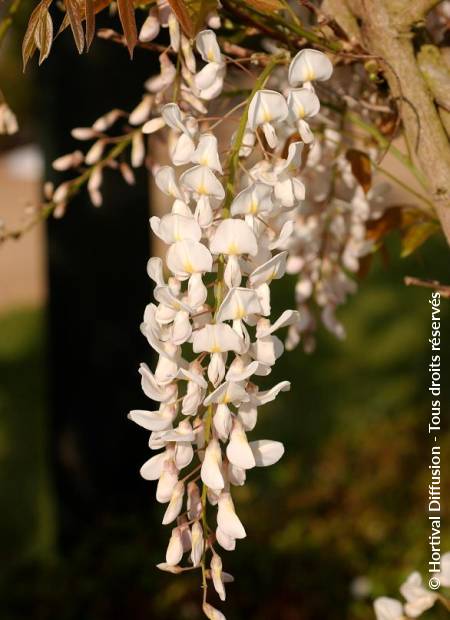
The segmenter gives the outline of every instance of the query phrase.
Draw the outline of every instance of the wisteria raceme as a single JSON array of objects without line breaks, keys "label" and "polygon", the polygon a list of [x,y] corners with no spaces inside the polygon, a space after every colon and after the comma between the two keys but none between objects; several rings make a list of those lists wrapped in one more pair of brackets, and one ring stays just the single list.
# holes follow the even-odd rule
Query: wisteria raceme
[{"label": "wisteria raceme", "polygon": [[[287,309],[274,320],[271,316],[270,282],[284,276],[288,254],[286,249],[298,209],[305,197],[305,187],[299,177],[304,144],[312,141],[306,119],[320,107],[310,80],[327,78],[331,72],[331,63],[324,54],[302,50],[290,64],[289,73],[296,88],[285,94],[264,87],[276,65],[287,65],[286,53],[277,56],[263,69],[247,102],[226,158],[221,158],[213,124],[196,120],[206,101],[217,96],[223,87],[225,64],[214,32],[206,29],[196,37],[196,48],[204,66],[192,76],[190,97],[182,97],[183,104],[159,101],[159,115],[147,121],[142,130],[154,132],[164,125],[169,133],[170,166],[153,166],[157,188],[173,200],[170,213],[150,220],[152,232],[167,245],[164,262],[159,256],[149,259],[147,271],[154,284],[154,302],[146,307],[141,330],[159,357],[154,372],[144,363],[140,369],[142,388],[147,397],[159,404],[158,410],[131,410],[129,418],[150,432],[149,447],[158,452],[141,467],[141,475],[147,480],[157,481],[156,500],[167,505],[162,522],[173,525],[165,559],[158,567],[173,574],[197,568],[202,572],[204,614],[214,620],[225,617],[207,601],[207,586],[210,581],[221,600],[225,600],[225,584],[233,579],[223,571],[220,549],[232,550],[247,534],[233,504],[232,489],[245,483],[248,469],[275,464],[285,452],[282,443],[267,439],[250,439],[247,435],[256,428],[259,407],[274,400],[280,392],[290,389],[289,381],[283,381],[264,391],[258,387],[258,378],[267,376],[285,348],[275,331],[300,323],[299,312]],[[292,135],[286,156],[283,152],[287,135]],[[190,55],[183,51],[185,69]],[[167,68],[163,64],[157,87]],[[251,162],[250,169],[243,166],[245,159]],[[297,130],[303,138],[296,141]]]},{"label": "wisteria raceme", "polygon": [[[432,590],[425,585],[419,572],[415,571],[409,575],[405,581],[400,587],[400,591],[406,602],[404,603],[394,598],[383,596],[375,599],[374,604],[375,615],[377,620],[406,620],[419,617],[425,612],[433,607],[439,601],[448,611],[450,608],[450,600],[440,592]],[[440,572],[432,575],[430,582],[433,586],[450,588],[450,551],[442,555],[440,559]]]}]

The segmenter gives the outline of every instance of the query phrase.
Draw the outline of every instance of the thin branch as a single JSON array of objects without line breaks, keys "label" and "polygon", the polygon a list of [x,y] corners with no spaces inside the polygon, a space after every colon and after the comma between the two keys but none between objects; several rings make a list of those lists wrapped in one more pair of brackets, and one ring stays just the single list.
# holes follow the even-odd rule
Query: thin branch
[{"label": "thin branch", "polygon": [[425,280],[411,276],[407,276],[403,279],[406,286],[417,286],[436,290],[443,298],[450,299],[450,285],[444,285],[437,281],[433,280]]}]

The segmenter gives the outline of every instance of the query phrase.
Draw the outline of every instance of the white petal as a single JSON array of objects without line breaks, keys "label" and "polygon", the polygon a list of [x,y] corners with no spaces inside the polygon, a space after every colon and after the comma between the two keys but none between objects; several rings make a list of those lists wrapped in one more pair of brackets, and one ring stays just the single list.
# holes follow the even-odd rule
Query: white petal
[{"label": "white petal", "polygon": [[234,539],[241,539],[246,537],[246,532],[241,522],[236,514],[231,496],[229,492],[221,492],[218,502],[218,509],[217,520],[218,526],[222,532]]},{"label": "white petal", "polygon": [[276,255],[266,262],[261,265],[252,272],[249,277],[248,282],[254,289],[261,284],[265,283],[269,283],[274,279],[278,279],[284,276],[286,265],[286,261],[288,254],[287,250]]},{"label": "white petal", "polygon": [[283,327],[298,323],[300,319],[300,315],[298,311],[286,310],[282,314],[272,325],[262,325],[261,328],[257,325],[256,336],[258,338],[263,338],[271,334],[275,331]]},{"label": "white petal", "polygon": [[170,155],[172,163],[177,166],[185,165],[191,161],[193,154],[195,150],[195,145],[191,137],[185,133],[181,133],[177,138],[174,145],[170,149]]},{"label": "white petal", "polygon": [[241,283],[242,279],[242,274],[238,256],[234,255],[229,255],[227,260],[226,265],[224,272],[224,279],[225,283],[228,288],[238,287]]},{"label": "white petal", "polygon": [[304,49],[299,51],[292,61],[289,68],[289,81],[292,86],[296,86],[300,83],[308,82],[316,80],[320,81],[329,80],[333,71],[333,66],[331,62],[325,54],[317,50],[309,49]]},{"label": "white petal", "polygon": [[268,440],[257,440],[259,441],[254,441],[249,444],[255,459],[256,466],[269,466],[279,461],[284,453],[284,445],[280,442]]},{"label": "white petal", "polygon": [[140,470],[140,475],[146,480],[156,480],[160,477],[165,459],[167,459],[166,452],[162,452],[152,457],[147,461],[143,464]]},{"label": "white petal", "polygon": [[236,542],[235,539],[224,532],[218,527],[216,530],[216,538],[219,545],[226,550],[231,551],[235,550],[236,546]]},{"label": "white petal", "polygon": [[274,386],[269,390],[259,392],[255,397],[259,405],[262,405],[272,401],[276,398],[280,391],[289,391],[291,385],[289,381],[282,381]]},{"label": "white petal", "polygon": [[180,178],[180,182],[187,190],[194,192],[199,196],[204,195],[211,196],[220,200],[224,199],[225,193],[222,185],[209,168],[202,165],[198,165],[184,172]]},{"label": "white petal", "polygon": [[183,199],[183,197],[180,191],[176,182],[174,169],[169,166],[163,166],[158,169],[155,175],[155,180],[156,184],[161,191],[167,195],[174,198]]},{"label": "white petal", "polygon": [[176,528],[172,531],[172,535],[169,542],[166,554],[166,560],[167,564],[174,566],[178,564],[181,560],[183,555],[183,548],[180,529]]},{"label": "white petal", "polygon": [[175,396],[177,388],[176,385],[160,386],[146,364],[141,364],[139,370],[142,378],[141,381],[141,385],[143,390],[146,395],[153,400],[160,402],[166,402]]},{"label": "white petal", "polygon": [[207,406],[212,403],[220,403],[225,404],[232,403],[236,405],[249,400],[249,395],[241,384],[226,381],[211,393],[208,396],[204,401],[204,405]]},{"label": "white petal", "polygon": [[199,143],[192,157],[192,162],[205,166],[222,174],[223,172],[218,153],[218,145],[217,138],[212,134],[202,134],[200,138]]},{"label": "white petal", "polygon": [[183,277],[189,276],[194,273],[199,273],[210,272],[212,268],[212,256],[206,247],[202,244],[198,242],[190,240],[178,241],[169,248],[166,259],[168,268],[176,275]]},{"label": "white petal", "polygon": [[230,410],[226,404],[219,404],[214,415],[213,422],[214,427],[220,439],[224,441],[227,440],[232,426],[232,418]]},{"label": "white petal", "polygon": [[220,50],[215,33],[211,30],[205,30],[198,33],[196,37],[196,47],[202,58],[206,62],[212,62],[221,63],[222,61]]},{"label": "white petal", "polygon": [[217,321],[238,320],[245,318],[250,314],[259,314],[261,311],[261,307],[256,293],[254,290],[241,287],[233,288],[228,292],[219,309],[217,316]]},{"label": "white petal", "polygon": [[214,83],[221,68],[221,65],[215,62],[210,62],[203,67],[195,76],[194,80],[196,88],[200,90],[209,88]]},{"label": "white petal", "polygon": [[169,524],[177,518],[181,511],[183,503],[184,491],[184,483],[179,481],[174,488],[170,501],[163,518],[162,524],[165,525]]},{"label": "white petal", "polygon": [[221,254],[232,255],[249,254],[254,257],[258,251],[258,247],[256,238],[252,230],[244,221],[236,219],[226,219],[220,223],[210,243],[210,249],[213,254]]},{"label": "white petal", "polygon": [[212,353],[216,353],[230,351],[234,351],[238,353],[242,352],[243,346],[243,341],[229,325],[221,323],[207,325],[203,328],[195,332],[193,336],[193,349],[194,353],[198,353],[206,351]]},{"label": "white petal", "polygon": [[167,405],[162,411],[154,412],[153,411],[137,410],[130,411],[128,418],[140,426],[151,431],[159,431],[169,429],[176,414],[176,408]]},{"label": "white petal", "polygon": [[221,469],[222,459],[220,445],[216,439],[212,439],[209,443],[206,449],[204,458],[201,469],[201,479],[205,485],[215,490],[223,489],[225,485]]},{"label": "white petal", "polygon": [[269,123],[284,120],[288,114],[288,110],[286,100],[279,92],[270,90],[259,90],[254,96],[250,104],[248,114],[248,125],[253,131],[259,126],[265,123]]},{"label": "white petal", "polygon": [[297,120],[306,118],[310,118],[318,114],[320,110],[320,103],[319,99],[315,93],[308,89],[300,88],[302,89],[294,89],[289,92],[287,103],[289,111],[289,116],[291,120]]},{"label": "white petal", "polygon": [[238,419],[235,419],[233,423],[233,427],[231,432],[230,439],[226,452],[228,460],[234,465],[243,469],[251,469],[256,465],[255,458],[247,440],[246,435],[241,423]]},{"label": "white petal", "polygon": [[187,239],[194,241],[200,241],[202,234],[201,229],[197,222],[194,218],[176,214],[167,214],[162,217],[160,221],[157,234],[165,243],[169,244]]},{"label": "white petal", "polygon": [[374,609],[377,620],[400,620],[404,619],[403,611],[403,607],[401,603],[397,600],[392,598],[386,597],[380,597],[374,600]]},{"label": "white petal", "polygon": [[231,205],[231,215],[246,214],[255,215],[259,213],[263,213],[271,210],[272,206],[272,187],[264,183],[256,182],[239,193],[233,201]]}]

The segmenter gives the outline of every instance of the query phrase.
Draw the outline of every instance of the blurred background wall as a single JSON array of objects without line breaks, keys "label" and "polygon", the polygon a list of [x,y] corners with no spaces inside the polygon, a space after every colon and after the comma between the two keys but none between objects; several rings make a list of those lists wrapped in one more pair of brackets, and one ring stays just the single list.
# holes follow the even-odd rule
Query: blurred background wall
[{"label": "blurred background wall", "polygon": [[[169,531],[161,525],[162,511],[154,499],[154,486],[139,479],[138,468],[149,456],[146,434],[125,419],[129,408],[146,407],[136,371],[140,361],[151,361],[151,353],[138,328],[151,292],[145,269],[149,253],[147,180],[143,174],[133,190],[111,175],[106,184],[104,207],[95,210],[83,195],[71,204],[63,220],[55,220],[0,248],[0,520],[1,543],[0,618],[7,620],[97,620],[134,619],[187,620],[200,618],[198,579],[193,575],[175,577],[157,572],[154,566],[164,555]],[[426,431],[429,412],[428,373],[430,315],[427,291],[403,287],[403,275],[426,276],[449,282],[448,249],[442,239],[435,239],[409,259],[399,260],[398,240],[393,236],[383,260],[376,258],[358,293],[341,312],[349,337],[342,343],[322,332],[316,353],[308,357],[298,350],[286,355],[270,377],[270,384],[289,378],[294,390],[262,410],[257,434],[286,442],[287,452],[281,463],[268,470],[251,472],[249,485],[236,491],[236,504],[249,535],[234,554],[223,553],[226,568],[237,580],[228,588],[227,619],[360,620],[372,618],[371,599],[379,594],[395,595],[399,584],[414,568],[425,572],[428,555],[427,495],[429,447]],[[131,65],[125,51],[98,40],[88,56],[77,57],[70,34],[63,34],[46,64],[22,76],[16,62],[18,41],[11,41],[5,71],[10,78],[11,103],[25,126],[20,141],[6,140],[0,161],[0,218],[20,221],[24,207],[39,200],[41,177],[51,178],[50,161],[76,146],[69,134],[71,127],[89,125],[112,104],[130,110],[139,100],[143,80],[156,69],[155,60],[139,54]],[[275,285],[275,312],[293,305],[293,286]],[[446,341],[443,370],[449,369],[449,305],[444,305],[442,324]],[[443,463],[450,462],[448,426],[442,434]],[[450,531],[444,527],[443,550],[450,549]],[[444,524],[450,519],[446,502]],[[443,487],[449,488],[446,470]]]}]

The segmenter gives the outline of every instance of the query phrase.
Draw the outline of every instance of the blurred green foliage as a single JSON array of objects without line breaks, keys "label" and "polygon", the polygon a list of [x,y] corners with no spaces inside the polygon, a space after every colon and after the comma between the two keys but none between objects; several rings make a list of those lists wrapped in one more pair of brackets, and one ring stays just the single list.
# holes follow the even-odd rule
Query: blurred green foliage
[{"label": "blurred green foliage", "polygon": [[[430,315],[429,290],[405,287],[401,281],[406,274],[450,281],[448,249],[442,240],[432,241],[417,255],[400,261],[397,242],[392,240],[390,264],[376,263],[369,277],[361,283],[359,292],[340,313],[349,334],[343,343],[321,332],[316,353],[308,357],[299,350],[285,355],[266,382],[268,386],[288,377],[292,382],[292,392],[281,394],[275,403],[262,408],[254,437],[281,439],[288,448],[282,462],[271,468],[248,472],[248,485],[235,491],[235,503],[249,536],[234,553],[222,552],[225,569],[235,575],[236,583],[228,586],[227,620],[319,620],[360,620],[373,618],[371,600],[378,595],[398,596],[398,586],[413,569],[426,574],[428,555],[427,487],[429,482],[430,441],[426,432],[430,410],[428,378]],[[190,620],[201,618],[199,581],[194,573],[177,577],[158,572],[153,566],[164,557],[168,531],[160,523],[162,511],[153,498],[153,487],[148,485],[148,509],[145,514],[130,514],[124,519],[111,514],[92,524],[74,551],[64,556],[52,545],[58,525],[53,503],[46,452],[45,364],[43,318],[40,312],[17,312],[0,320],[1,496],[3,508],[0,525],[7,545],[5,557],[9,565],[0,584],[1,618],[8,620],[31,618],[38,620],[98,620],[131,619]],[[450,437],[448,433],[448,371],[450,367],[450,303],[442,301],[443,371],[442,489],[448,488],[447,466],[450,461]],[[291,286],[279,282],[274,285],[274,316],[292,303]],[[450,550],[449,503],[444,499],[442,551]],[[443,618],[445,612],[433,609],[424,618]]]}]

